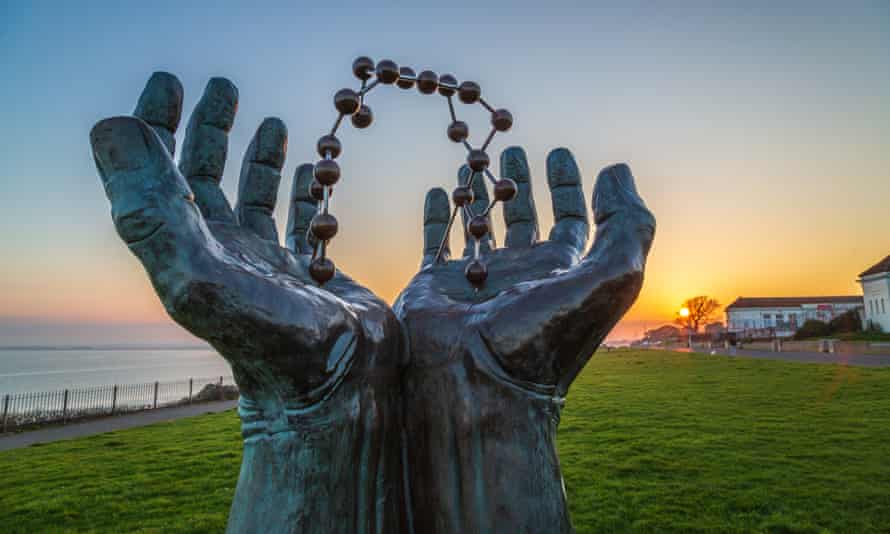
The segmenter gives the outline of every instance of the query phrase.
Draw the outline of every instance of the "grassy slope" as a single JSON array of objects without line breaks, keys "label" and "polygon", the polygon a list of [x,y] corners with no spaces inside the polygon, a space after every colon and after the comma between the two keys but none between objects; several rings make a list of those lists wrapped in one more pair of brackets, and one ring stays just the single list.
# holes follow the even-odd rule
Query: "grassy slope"
[{"label": "grassy slope", "polygon": [[[745,532],[873,532],[890,526],[890,370],[859,369],[659,352],[620,352],[597,355],[571,390],[562,423],[559,444],[571,507],[578,532],[672,531]],[[70,530],[207,532],[223,530],[238,470],[240,447],[237,419],[231,412],[0,454],[0,531],[42,532]]]}]

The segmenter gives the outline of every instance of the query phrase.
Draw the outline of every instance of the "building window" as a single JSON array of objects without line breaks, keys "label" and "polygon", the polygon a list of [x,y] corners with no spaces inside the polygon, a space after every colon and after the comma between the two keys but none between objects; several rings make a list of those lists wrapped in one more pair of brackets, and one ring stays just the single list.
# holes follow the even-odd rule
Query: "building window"
[{"label": "building window", "polygon": [[869,313],[870,315],[874,315],[874,304],[872,300],[870,300],[869,303]]},{"label": "building window", "polygon": [[784,314],[776,314],[775,317],[775,322],[774,324],[776,328],[783,328],[785,327],[784,318]]},{"label": "building window", "polygon": [[884,314],[886,313],[885,306],[885,301],[883,297],[881,299],[881,309],[882,309],[881,313]]}]

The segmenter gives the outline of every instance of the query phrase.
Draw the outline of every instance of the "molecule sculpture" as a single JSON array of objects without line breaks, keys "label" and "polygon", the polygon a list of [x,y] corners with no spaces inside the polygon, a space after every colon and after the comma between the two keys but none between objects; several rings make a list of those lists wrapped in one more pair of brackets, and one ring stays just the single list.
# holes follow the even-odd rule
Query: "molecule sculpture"
[{"label": "molecule sculpture", "polygon": [[[327,244],[338,232],[338,221],[329,212],[330,201],[334,185],[340,180],[340,167],[335,161],[343,148],[335,134],[345,116],[350,116],[352,124],[359,129],[367,128],[373,121],[372,111],[365,103],[365,96],[378,85],[394,85],[407,90],[416,86],[419,92],[426,95],[437,93],[447,98],[451,121],[447,129],[447,138],[456,143],[462,143],[468,152],[466,162],[470,170],[470,175],[465,185],[458,186],[452,193],[454,207],[433,263],[439,262],[458,210],[463,210],[467,222],[465,230],[475,240],[474,257],[465,267],[465,274],[470,283],[477,288],[483,285],[487,277],[487,268],[480,258],[480,240],[490,231],[488,215],[497,201],[505,202],[514,198],[518,188],[514,181],[506,178],[496,179],[489,170],[490,159],[486,151],[496,132],[507,132],[513,125],[513,116],[507,109],[494,109],[481,96],[481,87],[471,80],[460,83],[450,73],[439,76],[428,69],[417,74],[411,68],[399,66],[391,60],[383,60],[375,64],[370,58],[362,56],[353,61],[352,71],[362,84],[358,91],[347,88],[339,90],[334,97],[334,104],[339,114],[330,133],[321,137],[317,143],[317,152],[323,158],[314,165],[314,179],[310,187],[310,194],[319,204],[319,211],[311,221],[310,230],[314,251],[309,271],[313,279],[321,285],[333,278],[336,270],[334,263],[326,256]],[[492,129],[480,148],[473,148],[467,141],[469,129],[466,123],[457,119],[452,98],[455,94],[463,104],[481,104],[491,115]],[[480,214],[473,213],[471,205],[474,199],[472,187],[474,180],[483,173],[494,185],[494,199]]]}]

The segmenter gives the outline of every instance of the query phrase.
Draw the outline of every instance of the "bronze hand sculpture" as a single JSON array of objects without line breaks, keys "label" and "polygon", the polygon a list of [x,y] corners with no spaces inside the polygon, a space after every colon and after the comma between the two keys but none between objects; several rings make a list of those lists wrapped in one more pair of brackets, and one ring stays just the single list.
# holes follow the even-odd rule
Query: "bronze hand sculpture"
[{"label": "bronze hand sculpture", "polygon": [[[272,217],[287,138],[283,122],[269,118],[261,124],[244,157],[236,206],[232,210],[219,187],[238,95],[228,80],[211,80],[189,123],[178,169],[171,159],[182,103],[182,88],[173,75],[158,73],[151,77],[133,116],[101,120],[90,133],[93,150],[118,232],[142,263],[171,318],[210,343],[230,362],[242,395],[239,407],[245,441],[244,459],[229,520],[230,532],[367,532],[384,533],[567,532],[571,530],[554,442],[563,397],[602,339],[637,297],[655,222],[638,196],[629,169],[621,164],[602,171],[594,191],[596,242],[584,253],[589,228],[579,171],[567,150],[551,152],[547,164],[556,222],[548,240],[540,243],[527,163],[521,149],[509,148],[501,157],[501,174],[518,184],[518,195],[505,205],[506,248],[495,249],[487,236],[479,243],[490,275],[478,291],[463,274],[475,250],[469,246],[460,260],[436,255],[451,212],[446,192],[434,189],[427,197],[424,219],[425,251],[421,269],[391,308],[340,272],[319,288],[309,274],[311,248],[306,235],[317,205],[309,192],[313,166],[301,165],[295,175],[285,248],[280,246]],[[483,179],[472,182],[478,207],[488,202]]]},{"label": "bronze hand sculpture", "polygon": [[236,207],[231,209],[219,186],[226,158],[227,138],[237,108],[237,89],[226,79],[211,79],[189,122],[178,170],[172,161],[173,139],[182,107],[182,88],[176,77],[158,72],[149,81],[132,117],[116,117],[99,122],[90,133],[93,150],[119,235],[142,262],[167,311],[176,322],[208,342],[230,363],[241,393],[239,408],[245,442],[242,467],[229,519],[230,532],[392,533],[405,531],[399,368],[406,354],[400,325],[387,304],[341,273],[321,288],[310,278],[306,230],[316,208],[308,194],[312,165],[297,168],[288,225],[288,249],[279,246],[272,214],[286,151],[286,129],[281,121],[269,118],[260,125],[244,157]]},{"label": "bronze hand sculpture", "polygon": [[[471,258],[472,252],[465,248],[463,258],[435,264],[433,247],[439,241],[450,206],[444,190],[431,190],[426,199],[424,222],[426,246],[422,268],[399,297],[394,307],[409,338],[410,359],[403,378],[408,476],[415,529],[424,533],[508,533],[572,532],[554,440],[567,389],[598,346],[635,299],[642,285],[644,263],[654,235],[654,219],[638,196],[628,167],[620,164],[603,170],[597,180],[593,203],[597,228],[595,245],[584,254],[589,228],[580,174],[572,156],[565,148],[552,151],[546,162],[556,221],[547,241],[540,241],[528,165],[523,150],[513,147],[501,155],[501,174],[519,184],[519,196],[505,205],[506,248],[490,249],[490,239],[484,242],[489,273],[487,284],[476,293],[463,278],[464,266]],[[483,183],[474,181],[476,203],[488,202]],[[458,178],[463,182],[470,173],[465,167]]]}]

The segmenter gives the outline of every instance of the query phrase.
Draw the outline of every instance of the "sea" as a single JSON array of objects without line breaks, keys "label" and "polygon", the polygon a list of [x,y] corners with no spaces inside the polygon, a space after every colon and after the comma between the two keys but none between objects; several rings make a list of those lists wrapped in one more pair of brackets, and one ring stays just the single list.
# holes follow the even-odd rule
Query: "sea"
[{"label": "sea", "polygon": [[15,393],[51,391],[78,387],[186,380],[190,378],[205,378],[231,375],[231,368],[210,346],[196,347],[14,347],[0,348],[0,396]]}]

